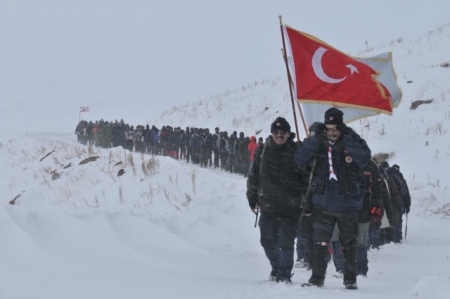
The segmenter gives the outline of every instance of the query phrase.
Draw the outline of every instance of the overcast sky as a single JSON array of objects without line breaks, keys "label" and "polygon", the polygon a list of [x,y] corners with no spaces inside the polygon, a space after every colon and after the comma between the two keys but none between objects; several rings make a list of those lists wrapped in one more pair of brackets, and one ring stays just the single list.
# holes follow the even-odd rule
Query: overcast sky
[{"label": "overcast sky", "polygon": [[[395,38],[403,37],[415,27],[420,34],[426,27],[432,30],[437,26],[448,22],[449,1],[445,0],[415,1],[406,0],[388,1],[346,0],[344,10],[340,1],[328,0],[262,1],[250,0],[208,1],[202,0],[180,1],[124,1],[120,0],[64,1],[58,0],[25,1],[1,0],[0,5],[0,124],[3,128],[10,123],[14,123],[10,130],[14,132],[53,131],[71,132],[79,120],[79,106],[90,106],[90,111],[81,117],[90,120],[100,119],[111,120],[123,118],[131,124],[145,124],[160,115],[162,111],[188,101],[195,101],[265,78],[271,79],[286,74],[280,51],[282,47],[278,17],[282,14],[284,23],[312,34],[345,52],[355,54],[366,47],[366,41],[373,46],[388,44]],[[42,121],[30,123],[30,114],[41,116]]]}]

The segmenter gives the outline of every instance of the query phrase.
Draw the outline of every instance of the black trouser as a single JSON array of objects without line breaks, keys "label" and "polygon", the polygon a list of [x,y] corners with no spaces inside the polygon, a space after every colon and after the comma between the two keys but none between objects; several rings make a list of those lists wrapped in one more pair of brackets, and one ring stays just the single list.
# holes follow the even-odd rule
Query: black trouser
[{"label": "black trouser", "polygon": [[219,150],[217,149],[213,149],[214,157],[214,166],[215,168],[219,167]]},{"label": "black trouser", "polygon": [[312,270],[312,275],[318,277],[325,277],[327,262],[328,245],[331,240],[335,224],[337,223],[340,232],[339,237],[343,251],[344,259],[345,257],[344,281],[356,281],[356,249],[355,251],[356,241],[358,211],[342,211],[332,212],[318,208],[315,210],[314,217],[314,244]]},{"label": "black trouser", "polygon": [[310,266],[312,263],[312,256],[314,244],[313,239],[313,234],[314,230],[313,225],[313,216],[306,216],[303,214],[300,219],[299,224],[299,229],[303,232],[305,239],[305,254],[304,259]]},{"label": "black trouser", "polygon": [[279,217],[275,215],[262,212],[259,221],[259,225],[261,236],[260,242],[271,265],[273,271],[275,271],[278,279],[290,279],[294,261],[294,247],[299,215],[294,214],[294,215],[286,217]]}]

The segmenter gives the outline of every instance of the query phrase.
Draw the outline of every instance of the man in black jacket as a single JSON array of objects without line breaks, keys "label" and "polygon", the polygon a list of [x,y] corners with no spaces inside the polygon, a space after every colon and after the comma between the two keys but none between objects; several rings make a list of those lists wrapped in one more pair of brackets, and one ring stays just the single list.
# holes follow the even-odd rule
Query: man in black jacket
[{"label": "man in black jacket", "polygon": [[345,260],[344,279],[344,284],[347,289],[357,289],[356,278],[356,232],[358,220],[358,210],[362,208],[364,183],[362,170],[370,162],[371,152],[365,141],[356,133],[343,123],[343,112],[335,108],[330,108],[325,113],[325,124],[319,126],[315,135],[305,140],[295,153],[295,162],[300,166],[305,167],[315,160],[312,179],[310,183],[310,191],[312,195],[312,204],[314,208],[314,248],[312,264],[312,275],[307,285],[323,286],[327,265],[327,247],[332,237],[336,222],[340,231],[339,239],[341,243]]},{"label": "man in black jacket", "polygon": [[261,212],[259,223],[261,237],[260,241],[272,268],[269,279],[273,281],[291,283],[291,273],[294,262],[294,246],[298,222],[300,214],[300,205],[302,194],[305,190],[307,177],[294,162],[294,153],[298,146],[291,138],[290,125],[284,118],[279,117],[271,124],[271,134],[266,143],[258,147],[249,171],[247,182],[247,198],[251,209],[255,214],[259,208]]}]

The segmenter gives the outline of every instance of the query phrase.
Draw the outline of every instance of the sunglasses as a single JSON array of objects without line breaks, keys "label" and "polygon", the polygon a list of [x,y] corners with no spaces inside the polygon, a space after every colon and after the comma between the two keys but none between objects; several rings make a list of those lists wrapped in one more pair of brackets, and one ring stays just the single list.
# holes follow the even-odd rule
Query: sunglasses
[{"label": "sunglasses", "polygon": [[288,132],[285,130],[280,129],[276,129],[271,132],[271,133],[275,135],[284,135]]},{"label": "sunglasses", "polygon": [[334,128],[325,128],[325,131],[330,132],[335,132],[340,130],[336,127],[332,127]]}]

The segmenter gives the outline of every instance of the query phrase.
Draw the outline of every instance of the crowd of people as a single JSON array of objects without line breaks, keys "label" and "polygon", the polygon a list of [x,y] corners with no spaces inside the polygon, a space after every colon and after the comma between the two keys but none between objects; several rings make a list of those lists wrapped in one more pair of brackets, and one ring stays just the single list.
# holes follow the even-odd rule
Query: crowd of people
[{"label": "crowd of people", "polygon": [[377,250],[384,244],[402,242],[403,215],[410,213],[411,200],[408,187],[398,165],[390,166],[387,161],[377,161],[371,157],[371,151],[365,140],[343,122],[343,112],[335,107],[325,111],[324,122],[317,122],[310,126],[308,137],[301,142],[294,141],[295,135],[286,119],[279,117],[270,125],[271,135],[265,140],[234,131],[230,135],[216,127],[213,134],[206,128],[187,127],[183,129],[167,125],[159,129],[154,125],[139,125],[135,128],[121,121],[80,121],[75,130],[79,143],[105,148],[121,146],[127,150],[146,154],[168,156],[205,167],[218,168],[247,177],[247,198],[252,212],[259,216],[260,242],[271,265],[269,280],[279,282],[291,283],[295,252],[297,256],[296,267],[305,268],[312,271],[309,281],[301,286],[323,286],[328,265],[331,260],[347,289],[357,289],[357,275],[368,277],[368,250]]},{"label": "crowd of people", "polygon": [[402,216],[409,213],[411,200],[407,184],[398,165],[389,166],[387,161],[378,162],[371,157],[372,153],[366,141],[343,122],[343,112],[335,107],[325,111],[324,122],[315,122],[309,129],[309,137],[298,143],[293,142],[289,123],[283,118],[277,118],[271,125],[271,135],[266,142],[258,147],[249,171],[247,182],[247,197],[251,211],[257,215],[260,210],[259,226],[261,237],[260,241],[271,266],[269,280],[279,282],[291,283],[295,251],[297,251],[297,262],[295,266],[311,270],[311,276],[308,282],[301,285],[323,287],[328,264],[332,259],[337,272],[342,278],[346,289],[357,289],[357,276],[367,276],[369,271],[367,251],[378,249],[383,245],[391,242],[402,243]]},{"label": "crowd of people", "polygon": [[131,126],[122,120],[111,122],[100,120],[96,122],[81,120],[76,127],[75,132],[79,143],[92,145],[103,148],[108,148],[120,146],[130,151],[146,154],[168,156],[205,167],[212,167],[239,174],[246,177],[252,160],[259,145],[264,143],[262,136],[257,140],[255,136],[245,136],[243,132],[233,132],[229,135],[227,131],[221,131],[217,126],[213,134],[206,128],[185,127],[185,131],[179,127],[163,126],[159,129],[154,125],[144,125]]}]

